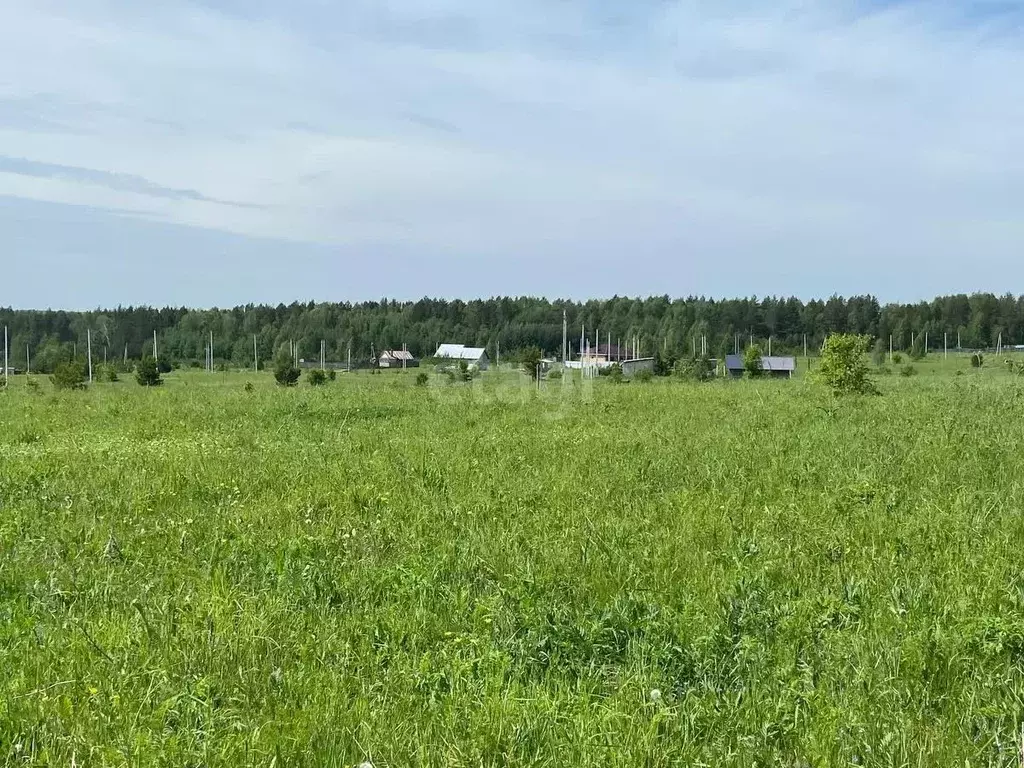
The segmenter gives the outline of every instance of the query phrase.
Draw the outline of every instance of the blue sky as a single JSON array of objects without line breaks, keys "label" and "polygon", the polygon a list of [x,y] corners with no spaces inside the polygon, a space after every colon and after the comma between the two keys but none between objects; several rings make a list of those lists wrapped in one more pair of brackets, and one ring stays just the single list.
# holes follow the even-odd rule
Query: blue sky
[{"label": "blue sky", "polygon": [[82,308],[118,304],[228,305],[245,302],[525,294],[583,297],[629,294],[712,295],[871,293],[898,300],[971,290],[1024,291],[1024,1],[956,3],[712,0],[345,0],[168,0],[159,4],[112,0],[5,0],[0,47],[0,305]]}]

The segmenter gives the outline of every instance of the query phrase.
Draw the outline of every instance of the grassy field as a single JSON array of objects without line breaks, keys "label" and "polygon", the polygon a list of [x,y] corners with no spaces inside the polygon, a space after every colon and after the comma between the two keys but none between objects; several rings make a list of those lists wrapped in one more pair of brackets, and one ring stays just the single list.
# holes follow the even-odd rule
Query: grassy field
[{"label": "grassy field", "polygon": [[883,397],[835,402],[809,382],[680,383],[517,386],[517,375],[489,375],[473,386],[413,386],[414,374],[346,375],[328,387],[279,390],[265,374],[175,374],[157,391],[126,381],[76,393],[32,392],[19,380],[0,396],[0,765],[119,766],[568,766],[1018,766],[1024,698],[1024,384],[1000,369],[971,371],[960,361],[920,365],[920,377],[880,376]]}]

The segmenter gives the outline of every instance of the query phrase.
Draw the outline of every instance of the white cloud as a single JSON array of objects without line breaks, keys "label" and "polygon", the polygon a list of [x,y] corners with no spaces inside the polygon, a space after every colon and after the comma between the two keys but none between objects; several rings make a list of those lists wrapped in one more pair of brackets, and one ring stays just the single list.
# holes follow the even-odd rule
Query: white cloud
[{"label": "white cloud", "polygon": [[[1024,190],[1018,128],[1024,121],[1024,43],[1009,18],[944,10],[933,4],[899,4],[866,11],[855,3],[639,2],[612,16],[593,0],[472,3],[467,0],[355,0],[351,3],[221,4],[221,10],[181,0],[158,7],[119,0],[9,0],[0,37],[0,146],[7,157],[128,177],[164,188],[263,207],[244,210],[198,199],[166,199],[89,184],[0,173],[0,195],[124,208],[182,224],[254,236],[332,245],[402,244],[498,259],[558,260],[572,268],[592,254],[628,248],[643,271],[679,276],[681,294],[693,289],[688,279],[712,280],[699,290],[765,293],[755,285],[717,288],[699,255],[711,253],[729,275],[806,275],[798,284],[776,281],[769,290],[820,292],[829,278],[806,279],[828,253],[890,271],[902,259],[931,260],[931,270],[949,283],[974,242],[986,267],[1006,268],[1024,231],[1016,210]],[[885,290],[885,285],[828,285],[827,290]],[[619,286],[594,283],[593,291],[614,292]]]}]

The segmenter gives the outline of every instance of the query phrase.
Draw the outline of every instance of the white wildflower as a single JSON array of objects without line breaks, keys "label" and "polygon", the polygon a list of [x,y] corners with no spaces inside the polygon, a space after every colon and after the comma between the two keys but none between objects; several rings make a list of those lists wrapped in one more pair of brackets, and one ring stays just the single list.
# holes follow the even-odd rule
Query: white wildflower
[{"label": "white wildflower", "polygon": [[660,703],[662,699],[662,692],[657,688],[651,690],[649,695],[652,702],[656,704]]}]

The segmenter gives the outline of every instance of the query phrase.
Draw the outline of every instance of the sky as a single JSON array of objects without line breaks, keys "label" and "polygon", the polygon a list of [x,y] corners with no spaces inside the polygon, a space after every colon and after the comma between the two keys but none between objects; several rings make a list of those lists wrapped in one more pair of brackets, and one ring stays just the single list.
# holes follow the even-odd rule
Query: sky
[{"label": "sky", "polygon": [[889,302],[979,290],[1024,293],[1024,0],[917,3],[876,0],[225,0],[0,0],[0,306],[80,309],[128,304],[226,306],[252,302],[514,295],[585,298],[618,295],[801,296],[872,293]]}]

